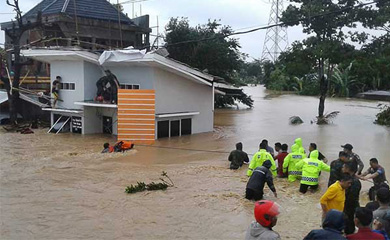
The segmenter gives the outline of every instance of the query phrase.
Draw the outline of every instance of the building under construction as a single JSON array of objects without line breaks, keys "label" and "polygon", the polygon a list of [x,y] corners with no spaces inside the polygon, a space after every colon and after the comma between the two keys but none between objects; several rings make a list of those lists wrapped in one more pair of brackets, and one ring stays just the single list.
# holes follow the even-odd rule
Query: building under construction
[{"label": "building under construction", "polygon": [[[140,49],[149,47],[149,35],[151,31],[149,27],[149,16],[147,15],[132,19],[115,8],[112,4],[105,0],[44,0],[22,16],[24,22],[35,22],[39,13],[41,13],[42,19],[42,23],[40,27],[26,32],[22,38],[20,43],[21,45],[44,46],[79,46],[85,49],[97,50],[99,49],[122,48],[131,46],[137,49]],[[1,29],[5,31],[13,27],[13,22],[6,22],[1,24]],[[6,34],[5,44],[8,48],[12,48],[12,43]]]}]

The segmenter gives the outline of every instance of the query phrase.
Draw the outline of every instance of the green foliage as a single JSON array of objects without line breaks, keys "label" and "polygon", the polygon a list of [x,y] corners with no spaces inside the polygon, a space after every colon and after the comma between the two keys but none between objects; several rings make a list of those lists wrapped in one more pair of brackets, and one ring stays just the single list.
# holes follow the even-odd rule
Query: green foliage
[{"label": "green foliage", "polygon": [[219,94],[215,96],[215,107],[218,108],[225,108],[229,106],[233,106],[235,105],[235,101],[239,101],[244,104],[251,108],[253,107],[253,101],[250,96],[246,95],[245,93],[241,92],[241,94],[231,95],[221,95]]},{"label": "green foliage", "polygon": [[353,65],[352,61],[349,66],[345,69],[341,70],[337,67],[335,67],[333,77],[332,75],[332,80],[334,92],[337,96],[342,97],[350,97],[350,90],[356,83],[357,85],[357,81],[355,76],[351,75],[351,70]]},{"label": "green foliage", "polygon": [[281,91],[288,90],[288,81],[289,81],[288,77],[284,74],[282,70],[278,69],[277,69],[273,71],[270,76],[270,81],[268,85],[268,88],[272,90]]},{"label": "green foliage", "polygon": [[304,95],[316,96],[320,94],[320,83],[317,74],[307,74],[303,79],[303,87],[299,94]]},{"label": "green foliage", "polygon": [[376,118],[375,123],[381,125],[390,126],[390,106],[388,105],[384,105],[386,106],[382,106],[381,110],[376,116]]},{"label": "green foliage", "polygon": [[[153,182],[146,184],[143,182],[137,182],[137,185],[131,185],[127,187],[126,186],[125,192],[129,194],[131,194],[144,191],[166,190],[169,187],[173,187],[174,185],[173,181],[170,178],[167,173],[163,171],[161,175],[163,177],[159,179],[163,182],[161,182],[157,183]],[[168,179],[168,181],[164,179],[164,177]]]},{"label": "green foliage", "polygon": [[165,29],[166,30],[165,39],[169,53],[172,58],[209,73],[224,78],[226,81],[231,82],[231,77],[234,71],[239,71],[243,60],[243,56],[239,50],[240,46],[237,39],[231,38],[226,38],[225,36],[233,32],[230,26],[223,26],[215,20],[203,25],[199,25],[195,27],[191,27],[187,18],[171,18]]},{"label": "green foliage", "polygon": [[[301,23],[306,33],[311,35],[301,42],[294,42],[291,47],[280,55],[275,67],[271,72],[277,69],[275,74],[270,74],[273,78],[264,76],[267,87],[272,89],[291,88],[301,95],[321,95],[323,100],[327,94],[328,88],[330,86],[330,94],[338,96],[352,96],[360,92],[371,90],[390,90],[390,1],[379,0],[374,4],[359,8],[353,7],[359,4],[357,0],[338,1],[322,0],[292,0],[291,2],[298,4],[288,6],[287,10],[283,13],[282,21],[287,22],[290,27]],[[366,32],[352,32],[346,33],[343,27],[355,28],[357,23],[361,23],[365,27],[380,29],[387,31],[384,35],[372,38],[371,42],[367,42],[370,38]],[[364,45],[358,50],[347,42],[347,38]],[[324,16],[311,18],[312,15],[335,12]],[[332,82],[328,85],[327,80],[321,83],[319,79],[327,79]],[[319,115],[323,112],[323,108],[319,110]],[[285,79],[289,79],[286,84]]]},{"label": "green foliage", "polygon": [[141,192],[146,190],[146,184],[143,182],[137,182],[137,185],[132,185],[128,186],[125,190],[125,192],[130,194],[132,193]]}]

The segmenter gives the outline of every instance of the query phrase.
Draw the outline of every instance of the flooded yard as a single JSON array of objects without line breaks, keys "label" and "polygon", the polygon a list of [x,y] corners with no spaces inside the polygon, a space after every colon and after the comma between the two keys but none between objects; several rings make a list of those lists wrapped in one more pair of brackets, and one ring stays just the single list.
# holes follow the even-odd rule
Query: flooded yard
[{"label": "flooded yard", "polygon": [[[366,165],[371,157],[376,157],[386,170],[390,172],[390,129],[373,124],[378,109],[375,101],[328,99],[325,110],[341,112],[332,125],[320,126],[309,123],[317,113],[318,98],[289,95],[264,98],[267,93],[262,86],[245,89],[255,100],[254,109],[224,109],[215,111],[215,132],[155,141],[155,146],[136,145],[134,150],[124,153],[100,154],[104,142],[115,143],[115,138],[103,135],[47,134],[45,129],[41,129],[30,135],[11,133],[0,130],[1,153],[0,186],[0,239],[243,239],[248,225],[253,219],[253,203],[244,199],[244,193],[247,180],[245,167],[237,171],[228,170],[228,154],[239,140],[244,143],[244,151],[250,154],[255,153],[261,140],[267,138],[272,145],[276,142],[286,143],[291,146],[295,138],[302,137],[305,149],[312,142],[316,142],[321,152],[330,160],[336,159],[342,144],[351,143]],[[321,175],[321,189],[316,193],[303,196],[298,193],[299,183],[290,184],[284,179],[276,179],[277,199],[266,189],[266,198],[277,201],[283,208],[276,229],[284,239],[302,239],[310,230],[320,227],[321,210],[318,204],[321,194],[325,191],[328,173]],[[129,195],[125,193],[126,186],[142,181],[147,182],[158,181],[162,171],[166,171],[176,185],[166,191],[144,192]],[[288,118],[294,115],[300,116],[305,122],[298,126],[289,125]],[[361,203],[367,202],[366,193],[370,185],[364,182]]]}]

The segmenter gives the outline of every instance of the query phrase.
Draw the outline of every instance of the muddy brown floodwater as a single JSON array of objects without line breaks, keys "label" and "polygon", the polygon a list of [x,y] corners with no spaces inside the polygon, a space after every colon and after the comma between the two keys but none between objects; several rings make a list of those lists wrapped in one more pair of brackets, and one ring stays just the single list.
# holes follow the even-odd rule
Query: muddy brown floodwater
[{"label": "muddy brown floodwater", "polygon": [[[229,152],[237,141],[242,141],[246,152],[254,153],[263,137],[273,144],[277,141],[291,145],[295,137],[302,137],[306,149],[310,142],[316,142],[320,151],[330,159],[335,159],[342,143],[351,143],[366,165],[370,157],[377,157],[386,170],[390,171],[390,129],[373,124],[378,102],[340,99],[327,99],[326,110],[341,112],[332,125],[320,126],[309,123],[317,113],[318,98],[289,95],[265,97],[267,93],[262,86],[245,88],[255,101],[255,108],[250,110],[225,109],[215,111],[215,132],[155,141],[155,145],[166,148],[138,146],[128,153],[100,154],[103,142],[115,142],[114,138],[101,135],[84,136],[68,134],[47,134],[43,128],[30,135],[0,132],[1,155],[0,204],[0,229],[1,239],[243,239],[247,228],[253,217],[253,203],[243,198],[247,178],[245,174],[246,168],[235,171],[228,170],[227,154],[173,149],[168,147]],[[282,212],[275,230],[279,232],[283,239],[301,239],[311,230],[320,226],[320,209],[318,203],[320,196],[325,190],[328,174],[321,175],[321,189],[316,193],[309,193],[302,197],[298,192],[298,183],[289,184],[283,179],[277,179],[275,184],[279,195],[277,200],[266,189],[266,198],[277,201],[282,207]],[[129,195],[124,192],[126,186],[141,181],[158,181],[162,171],[167,171],[176,186],[165,191],[145,192]],[[288,117],[298,115],[306,122],[298,126],[288,125]],[[370,185],[365,183],[361,198],[363,204],[367,201],[366,193]]]}]

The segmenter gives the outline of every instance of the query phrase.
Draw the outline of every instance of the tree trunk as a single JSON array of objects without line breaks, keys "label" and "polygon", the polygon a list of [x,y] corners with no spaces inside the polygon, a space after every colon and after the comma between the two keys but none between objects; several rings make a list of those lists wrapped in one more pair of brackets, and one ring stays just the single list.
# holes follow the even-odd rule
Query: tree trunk
[{"label": "tree trunk", "polygon": [[325,101],[328,88],[328,82],[324,74],[324,61],[325,60],[321,59],[319,61],[319,69],[320,87],[320,98],[318,112],[318,117],[323,117],[324,113],[325,105]]}]

